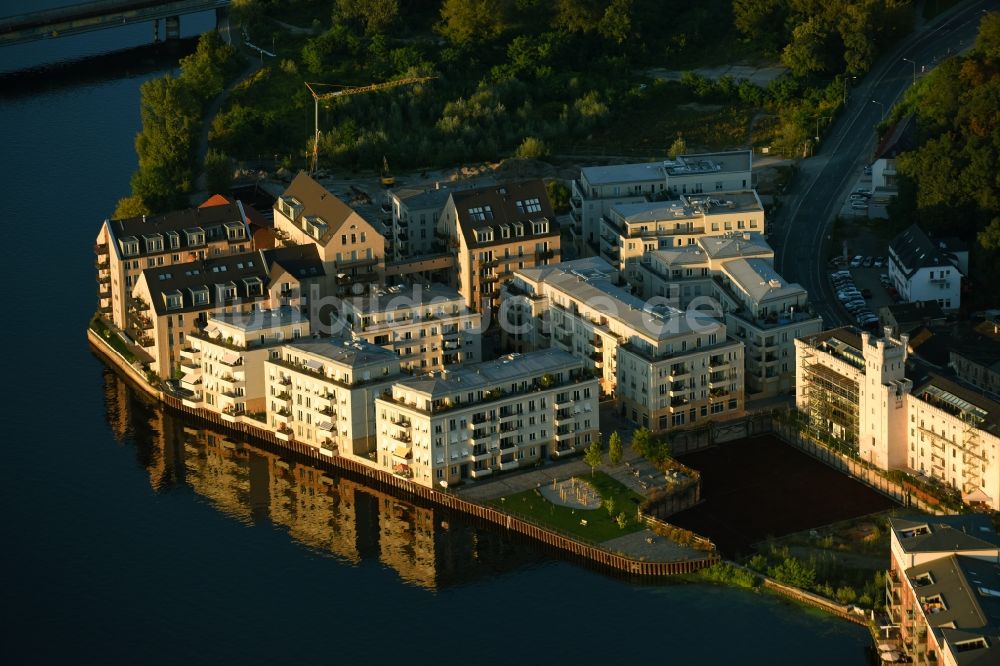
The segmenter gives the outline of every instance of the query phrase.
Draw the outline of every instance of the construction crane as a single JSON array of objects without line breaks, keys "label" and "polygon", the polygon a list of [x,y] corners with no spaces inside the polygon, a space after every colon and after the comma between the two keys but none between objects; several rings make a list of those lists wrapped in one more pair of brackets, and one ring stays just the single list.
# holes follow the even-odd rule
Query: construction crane
[{"label": "construction crane", "polygon": [[423,82],[437,77],[410,77],[386,82],[378,83],[357,87],[351,87],[324,93],[317,92],[314,86],[322,86],[331,84],[305,83],[314,99],[314,110],[315,126],[314,143],[311,173],[315,174],[318,167],[318,147],[320,135],[318,112],[320,101],[345,96],[374,92],[395,87]]}]

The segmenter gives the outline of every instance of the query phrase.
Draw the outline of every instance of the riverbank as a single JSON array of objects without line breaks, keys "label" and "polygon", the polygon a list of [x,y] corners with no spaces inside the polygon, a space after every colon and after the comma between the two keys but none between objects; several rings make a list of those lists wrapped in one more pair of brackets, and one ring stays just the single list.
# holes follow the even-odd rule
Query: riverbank
[{"label": "riverbank", "polygon": [[260,443],[302,456],[312,464],[326,465],[382,488],[391,489],[465,514],[475,520],[497,526],[535,541],[557,552],[564,557],[585,563],[603,572],[642,577],[659,577],[693,573],[721,561],[716,554],[708,554],[702,558],[667,561],[652,561],[613,551],[600,544],[531,522],[522,517],[463,499],[451,492],[433,490],[348,458],[326,455],[313,447],[283,438],[279,434],[268,430],[249,417],[221,415],[195,406],[185,405],[183,400],[150,385],[142,374],[104,338],[88,327],[88,340],[97,355],[124,373],[133,386],[170,409],[204,421]]}]

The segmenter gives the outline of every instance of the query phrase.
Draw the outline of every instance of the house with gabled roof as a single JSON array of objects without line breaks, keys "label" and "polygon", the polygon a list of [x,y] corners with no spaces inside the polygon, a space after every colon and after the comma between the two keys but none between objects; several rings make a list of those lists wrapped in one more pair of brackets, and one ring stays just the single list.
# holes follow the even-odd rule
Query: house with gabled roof
[{"label": "house with gabled roof", "polygon": [[314,245],[325,268],[328,286],[326,293],[344,296],[366,293],[370,287],[384,282],[386,237],[374,225],[303,171],[296,176],[274,205],[274,232],[280,245]]}]

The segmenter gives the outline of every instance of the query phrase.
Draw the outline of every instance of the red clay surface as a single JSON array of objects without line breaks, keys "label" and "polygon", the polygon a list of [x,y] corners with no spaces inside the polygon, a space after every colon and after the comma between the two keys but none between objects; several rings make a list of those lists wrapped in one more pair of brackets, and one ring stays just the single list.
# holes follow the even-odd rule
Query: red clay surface
[{"label": "red clay surface", "polygon": [[669,522],[711,538],[728,558],[751,553],[750,545],[768,537],[775,537],[887,509],[898,505],[890,499],[771,436],[764,436],[729,443],[680,457],[683,463],[701,472],[703,502],[696,507],[669,517]]}]

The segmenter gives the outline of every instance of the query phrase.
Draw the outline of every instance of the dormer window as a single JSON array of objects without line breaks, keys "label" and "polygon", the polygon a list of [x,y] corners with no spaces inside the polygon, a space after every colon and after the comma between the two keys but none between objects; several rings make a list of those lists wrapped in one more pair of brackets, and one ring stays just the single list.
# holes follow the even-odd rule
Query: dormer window
[{"label": "dormer window", "polygon": [[507,239],[511,237],[511,229],[509,225],[501,225],[500,229],[502,238]]},{"label": "dormer window", "polygon": [[163,239],[162,235],[157,234],[153,235],[144,235],[143,237],[146,253],[154,253],[163,251]]},{"label": "dormer window", "polygon": [[209,292],[206,286],[195,288],[189,288],[193,305],[198,306],[208,305],[209,299]]},{"label": "dormer window", "polygon": [[196,247],[205,245],[206,239],[205,230],[199,227],[188,229],[185,230],[186,242],[189,247]]},{"label": "dormer window", "polygon": [[475,235],[477,242],[481,243],[485,243],[493,241],[493,230],[490,228],[485,228],[487,229],[476,230]]},{"label": "dormer window", "polygon": [[227,240],[231,241],[244,240],[245,238],[245,231],[243,225],[239,223],[227,223],[225,226],[227,236]]},{"label": "dormer window", "polygon": [[524,237],[524,224],[519,222],[513,224],[514,228],[516,237]]},{"label": "dormer window", "polygon": [[137,238],[131,236],[124,238],[120,241],[122,252],[124,256],[134,256],[139,254],[139,244]]},{"label": "dormer window", "polygon": [[304,230],[311,236],[318,240],[326,233],[329,227],[327,223],[319,216],[306,216],[304,223]]},{"label": "dormer window", "polygon": [[289,219],[294,219],[302,212],[302,204],[294,197],[288,196],[284,196],[278,199],[278,203],[279,210]]},{"label": "dormer window", "polygon": [[260,296],[263,292],[263,285],[261,279],[258,277],[252,277],[248,278],[244,278],[243,281],[245,285],[248,296]]},{"label": "dormer window", "polygon": [[223,301],[229,301],[235,299],[237,295],[237,288],[235,282],[228,282],[230,283],[216,285],[217,290]]},{"label": "dormer window", "polygon": [[173,291],[164,293],[165,306],[167,310],[178,309],[182,307],[183,303],[182,295],[180,291],[175,290]]},{"label": "dormer window", "polygon": [[180,235],[175,231],[168,231],[167,234],[167,239],[170,249],[180,249]]},{"label": "dormer window", "polygon": [[542,220],[538,221],[532,221],[532,230],[533,234],[547,234],[549,230],[549,224],[547,220]]}]

